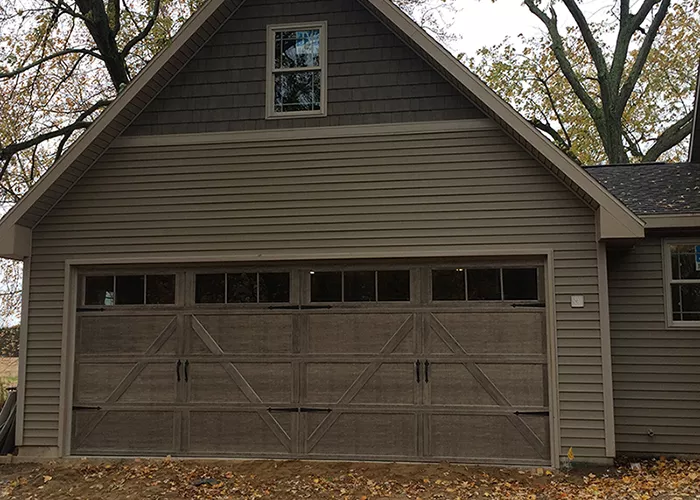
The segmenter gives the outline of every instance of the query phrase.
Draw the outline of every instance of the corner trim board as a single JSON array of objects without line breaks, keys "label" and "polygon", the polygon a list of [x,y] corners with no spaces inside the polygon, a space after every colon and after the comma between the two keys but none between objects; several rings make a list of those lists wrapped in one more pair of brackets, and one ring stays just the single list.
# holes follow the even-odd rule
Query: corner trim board
[{"label": "corner trim board", "polygon": [[[24,411],[26,388],[26,371],[28,344],[29,318],[30,274],[31,276],[31,257],[26,257],[23,262],[22,300],[21,305],[20,336],[17,392],[17,405],[15,439],[17,446],[22,446],[24,439]],[[31,254],[31,236],[30,238],[30,256]]]},{"label": "corner trim board", "polygon": [[614,417],[614,407],[611,340],[607,264],[607,249],[605,243],[599,241],[597,252],[600,326],[601,340],[602,367],[604,408],[604,423],[606,456],[612,458],[616,456]]}]

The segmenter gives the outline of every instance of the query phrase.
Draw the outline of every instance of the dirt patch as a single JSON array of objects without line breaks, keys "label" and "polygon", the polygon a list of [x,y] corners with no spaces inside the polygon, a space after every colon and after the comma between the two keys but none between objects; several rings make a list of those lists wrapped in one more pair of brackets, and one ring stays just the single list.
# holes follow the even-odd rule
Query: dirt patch
[{"label": "dirt patch", "polygon": [[94,500],[259,499],[289,500],[294,499],[431,499],[508,498],[533,500],[544,499],[651,499],[700,498],[700,463],[662,460],[608,469],[577,469],[569,472],[473,467],[448,464],[431,465],[253,461],[182,461],[162,460],[86,461],[60,463],[0,465],[0,497],[33,500],[75,499]]}]

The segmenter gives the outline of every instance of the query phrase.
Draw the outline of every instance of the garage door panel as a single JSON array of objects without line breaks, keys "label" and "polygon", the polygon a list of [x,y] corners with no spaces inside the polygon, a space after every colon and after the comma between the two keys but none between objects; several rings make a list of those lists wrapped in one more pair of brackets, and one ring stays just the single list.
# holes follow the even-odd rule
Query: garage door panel
[{"label": "garage door panel", "polygon": [[177,339],[174,314],[164,316],[155,315],[123,316],[83,316],[77,318],[77,352],[84,355],[117,354],[145,354],[151,347],[155,347],[150,354],[157,355],[174,355],[177,351]]},{"label": "garage door panel", "polygon": [[464,364],[460,363],[438,362],[431,362],[430,367],[430,404],[435,405],[475,405],[496,406],[497,402],[476,378],[472,375]]},{"label": "garage door panel", "polygon": [[114,410],[105,412],[80,411],[75,412],[74,425],[74,449],[79,453],[97,453],[106,451],[117,452],[121,454],[165,454],[174,452],[174,429],[176,414],[166,411],[129,411]]},{"label": "garage door panel", "polygon": [[234,365],[245,379],[259,398],[266,403],[290,403],[292,399],[293,382],[292,363],[235,363]]},{"label": "garage door panel", "polygon": [[74,404],[80,404],[105,402],[108,398],[134,367],[135,363],[81,363],[76,367],[75,375]]},{"label": "garage door panel", "polygon": [[431,316],[431,333],[430,348],[434,345],[438,348],[438,352],[444,352],[445,337],[448,337],[448,345],[453,345],[470,354],[479,354],[496,353],[539,354],[546,352],[545,343],[544,312],[540,311],[510,311],[506,312],[474,312],[436,313]]},{"label": "garage door panel", "polygon": [[[209,315],[199,314],[192,318],[193,327],[190,332],[191,346],[191,353],[200,354],[218,353],[212,347],[212,342],[225,354],[284,354],[292,352],[293,315],[266,314],[251,314]],[[197,328],[197,321],[204,329]]]},{"label": "garage door panel", "polygon": [[338,403],[343,395],[358,378],[367,367],[368,363],[330,363],[307,363],[305,366],[305,390],[302,391],[303,397],[303,402],[313,404],[331,404]]},{"label": "garage door panel", "polygon": [[[258,412],[250,411],[190,411],[190,433],[189,437],[190,453],[206,455],[212,453],[222,453],[236,455],[279,455],[284,456],[290,453],[289,445],[284,443],[276,434]],[[287,436],[291,435],[291,415],[279,414],[272,415],[268,413],[268,417],[283,430]]]},{"label": "garage door panel", "polygon": [[546,458],[542,453],[542,449],[534,448],[507,416],[491,415],[465,415],[437,414],[430,416],[429,424],[430,454],[433,458],[456,459],[493,459],[516,462],[523,459],[542,460]]},{"label": "garage door panel", "polygon": [[120,403],[171,403],[176,401],[176,368],[175,361],[171,363],[149,363],[141,370],[131,382],[127,379],[124,383],[129,384],[117,401]]},{"label": "garage door panel", "polygon": [[[311,404],[338,404],[346,393],[355,395],[342,401],[344,404],[411,405],[416,403],[414,373],[415,368],[413,362],[401,363],[382,363],[378,368],[369,363],[332,363],[310,363],[306,364],[305,378],[306,382],[303,394],[303,402]],[[362,376],[368,369],[372,375],[366,381]]]},{"label": "garage door panel", "polygon": [[191,364],[190,369],[189,394],[189,401],[193,403],[221,402],[226,403],[237,403],[249,401],[248,399],[235,382],[227,372],[223,364],[219,363],[210,363],[196,362]]},{"label": "garage door panel", "polygon": [[[417,457],[417,418],[415,414],[405,413],[342,413],[313,446],[309,446],[307,453],[311,456],[359,457],[364,456],[385,457]],[[314,429],[309,425],[306,432],[311,431],[307,438],[311,445],[314,443],[313,436]]]},{"label": "garage door panel", "polygon": [[511,405],[518,406],[527,406],[546,407],[548,403],[547,381],[548,375],[546,366],[534,364],[509,364],[479,364],[478,366],[488,378],[506,398]]},{"label": "garage door panel", "polygon": [[321,354],[361,354],[378,353],[397,333],[402,336],[401,340],[391,352],[406,354],[415,352],[416,344],[413,332],[413,316],[405,313],[373,313],[365,311],[358,313],[320,314],[310,314],[308,321],[308,349],[310,353]]},{"label": "garage door panel", "polygon": [[415,394],[414,363],[384,363],[379,368],[363,386],[351,402],[357,404],[396,405],[413,405],[416,401]]}]

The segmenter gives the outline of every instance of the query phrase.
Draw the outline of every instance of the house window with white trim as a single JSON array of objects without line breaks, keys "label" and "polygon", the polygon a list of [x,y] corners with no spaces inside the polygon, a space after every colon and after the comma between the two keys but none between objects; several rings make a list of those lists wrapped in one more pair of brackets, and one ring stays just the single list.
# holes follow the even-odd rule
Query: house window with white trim
[{"label": "house window with white trim", "polygon": [[267,87],[267,118],[276,118],[326,114],[326,22],[318,23],[272,26],[268,27],[268,64]]},{"label": "house window with white trim", "polygon": [[700,241],[693,244],[670,244],[666,245],[667,274],[667,295],[670,299],[669,310],[670,320],[671,325],[682,325],[691,322],[700,324]]}]

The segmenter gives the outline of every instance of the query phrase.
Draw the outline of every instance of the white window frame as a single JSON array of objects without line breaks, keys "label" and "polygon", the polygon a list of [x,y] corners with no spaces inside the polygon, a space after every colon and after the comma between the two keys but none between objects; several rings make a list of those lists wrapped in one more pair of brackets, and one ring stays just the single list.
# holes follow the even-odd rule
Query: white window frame
[{"label": "white window frame", "polygon": [[[327,21],[320,22],[285,24],[267,26],[267,66],[266,89],[266,119],[277,119],[322,116],[327,116]],[[274,74],[279,73],[287,73],[297,71],[304,72],[321,70],[321,95],[320,110],[280,112],[275,111],[275,89]],[[275,68],[275,33],[279,31],[298,31],[318,29],[320,34],[319,66],[279,70]]]},{"label": "white window frame", "polygon": [[700,284],[700,279],[688,280],[680,280],[672,278],[672,269],[671,246],[680,245],[695,246],[700,244],[700,237],[688,239],[666,239],[662,240],[663,250],[663,270],[664,300],[666,316],[666,324],[668,328],[681,329],[696,329],[700,328],[700,321],[686,320],[675,320],[673,316],[673,298],[671,284]]}]

